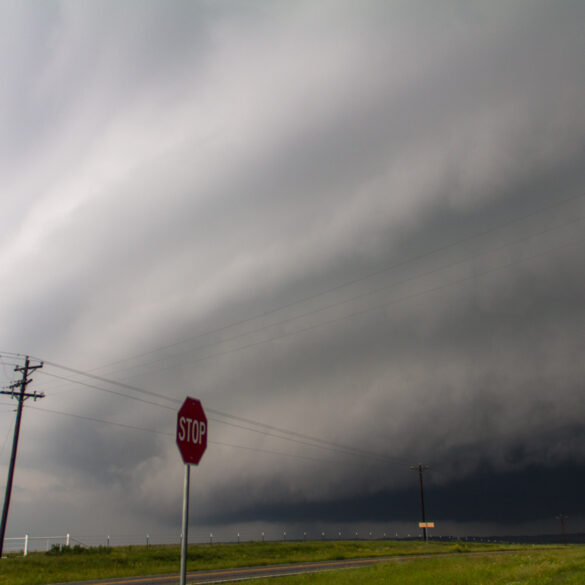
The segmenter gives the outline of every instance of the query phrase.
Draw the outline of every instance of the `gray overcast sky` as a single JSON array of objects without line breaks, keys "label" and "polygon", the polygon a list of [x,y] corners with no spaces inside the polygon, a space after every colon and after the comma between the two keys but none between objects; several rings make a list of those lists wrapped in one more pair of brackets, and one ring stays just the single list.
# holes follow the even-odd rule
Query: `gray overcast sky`
[{"label": "gray overcast sky", "polygon": [[[571,530],[585,531],[585,508],[578,495],[585,481],[584,351],[585,87],[585,3],[535,1],[502,2],[143,2],[0,2],[0,179],[3,209],[0,219],[0,344],[3,386],[14,380],[15,352],[49,361],[29,386],[48,395],[25,411],[8,534],[177,534],[183,470],[173,437],[177,407],[186,395],[197,396],[210,411],[210,446],[193,478],[193,525],[231,533],[236,525],[253,536],[261,527],[377,526],[376,530],[414,531],[418,520],[417,483],[409,465],[427,463],[428,515],[447,532],[554,531],[556,513],[568,513]],[[14,402],[0,398],[0,472],[3,485],[9,458]],[[168,398],[155,398],[60,368],[55,363],[114,379]],[[224,417],[227,413],[303,434],[283,439],[264,427]],[[330,444],[353,446],[368,455],[348,452]],[[327,440],[318,447],[306,435]]]}]

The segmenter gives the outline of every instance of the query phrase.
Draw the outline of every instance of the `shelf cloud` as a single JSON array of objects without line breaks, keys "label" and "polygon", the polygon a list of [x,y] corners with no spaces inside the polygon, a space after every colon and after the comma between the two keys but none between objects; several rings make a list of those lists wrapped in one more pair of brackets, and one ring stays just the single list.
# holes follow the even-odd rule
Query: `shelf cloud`
[{"label": "shelf cloud", "polygon": [[[12,368],[26,355],[46,362],[29,387],[46,393],[44,400],[26,404],[8,531],[14,535],[45,532],[178,532],[183,468],[175,443],[176,411],[187,394],[199,398],[209,413],[209,446],[193,481],[193,522],[213,527],[245,523],[350,526],[366,521],[417,527],[417,478],[408,467],[425,462],[430,516],[455,530],[554,530],[554,513],[568,513],[577,532],[585,511],[579,499],[565,494],[580,478],[585,454],[583,408],[585,166],[585,71],[583,67],[585,6],[578,2],[442,3],[440,8],[420,2],[188,2],[4,4],[1,9],[0,179],[3,205],[0,239],[3,386],[18,379]],[[14,402],[0,398],[1,474],[7,470]]]}]

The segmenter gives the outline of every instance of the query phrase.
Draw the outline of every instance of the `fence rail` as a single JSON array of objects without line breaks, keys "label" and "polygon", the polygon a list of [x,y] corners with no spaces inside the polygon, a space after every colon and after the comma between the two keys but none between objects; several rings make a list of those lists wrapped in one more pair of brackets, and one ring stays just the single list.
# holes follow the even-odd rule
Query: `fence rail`
[{"label": "fence rail", "polygon": [[63,536],[31,536],[27,534],[22,537],[5,538],[5,552],[18,552],[22,551],[24,556],[28,555],[29,550],[50,550],[51,546],[55,544],[69,546],[73,540],[70,534],[67,534]]},{"label": "fence rail", "polygon": [[102,535],[84,535],[77,538],[69,534],[54,536],[32,536],[27,534],[22,537],[5,538],[4,553],[21,553],[26,557],[30,551],[49,551],[54,546],[73,546],[78,545],[86,548],[101,546],[109,547],[116,545],[144,545],[148,546],[156,544],[180,544],[182,535],[152,535],[148,534]]},{"label": "fence rail", "polygon": [[[371,530],[352,531],[314,529],[305,531],[281,529],[257,530],[221,530],[217,532],[207,532],[203,530],[194,530],[188,541],[193,544],[211,544],[220,543],[261,542],[266,541],[277,542],[315,540],[412,540],[420,538],[421,534],[400,534],[394,531],[383,532]],[[29,536],[6,538],[4,551],[8,553],[21,553],[26,557],[30,551],[50,551],[53,546],[81,546],[85,548],[130,545],[138,546],[163,545],[180,545],[182,539],[181,535],[176,533],[88,534],[73,536],[69,534],[54,536]],[[516,542],[509,537],[503,538],[435,536],[436,540],[457,540],[483,542]],[[585,537],[574,541],[584,542]]]}]

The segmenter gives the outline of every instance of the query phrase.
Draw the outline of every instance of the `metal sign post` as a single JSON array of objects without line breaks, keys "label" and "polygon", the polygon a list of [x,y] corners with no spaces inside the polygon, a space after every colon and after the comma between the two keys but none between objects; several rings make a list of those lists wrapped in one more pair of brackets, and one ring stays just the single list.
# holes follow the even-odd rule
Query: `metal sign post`
[{"label": "metal sign post", "polygon": [[184,488],[183,492],[182,529],[180,573],[180,585],[186,585],[186,574],[188,539],[189,509],[190,474],[190,464],[197,465],[206,449],[207,445],[207,419],[199,400],[187,397],[177,414],[177,426],[176,441],[185,466]]},{"label": "metal sign post", "polygon": [[183,493],[182,533],[181,546],[180,577],[180,585],[186,585],[186,567],[188,540],[188,527],[189,505],[190,473],[190,464],[185,464],[184,488]]}]

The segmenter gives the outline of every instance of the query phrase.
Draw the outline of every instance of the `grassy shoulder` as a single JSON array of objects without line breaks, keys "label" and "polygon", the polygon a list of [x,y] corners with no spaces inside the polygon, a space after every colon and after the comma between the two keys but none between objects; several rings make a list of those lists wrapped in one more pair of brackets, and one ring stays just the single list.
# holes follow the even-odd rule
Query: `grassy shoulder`
[{"label": "grassy shoulder", "polygon": [[[180,549],[176,546],[144,546],[80,548],[76,547],[68,550],[31,553],[27,557],[11,555],[0,561],[0,585],[37,585],[71,581],[171,573],[177,573],[179,569]],[[522,548],[510,546],[460,543],[384,541],[340,541],[336,542],[263,542],[234,544],[190,545],[188,553],[188,571],[308,561],[326,560],[395,555],[416,555],[503,549],[512,550]]]},{"label": "grassy shoulder", "polygon": [[[262,584],[269,585],[354,585],[366,583],[372,585],[462,585],[582,585],[585,581],[585,547],[576,545],[568,547],[525,547],[510,554],[470,556],[464,555],[430,558],[413,558],[409,560],[397,562],[387,562],[363,568],[266,579]],[[242,581],[242,585],[252,585],[258,581]]]}]

